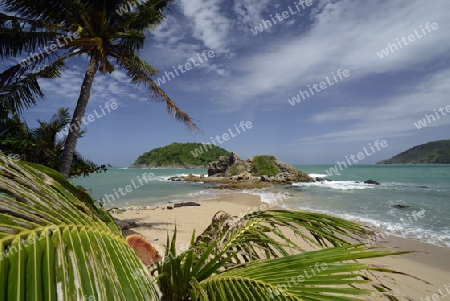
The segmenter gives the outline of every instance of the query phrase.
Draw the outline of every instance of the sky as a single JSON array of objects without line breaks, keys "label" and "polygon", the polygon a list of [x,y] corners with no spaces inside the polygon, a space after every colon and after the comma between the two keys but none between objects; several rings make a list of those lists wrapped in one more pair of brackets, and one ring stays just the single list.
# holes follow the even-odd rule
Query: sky
[{"label": "sky", "polygon": [[[161,72],[154,78],[175,102],[196,121],[201,133],[194,134],[166,114],[164,104],[150,101],[144,89],[130,85],[125,72],[117,69],[112,74],[96,75],[87,114],[96,110],[99,116],[85,127],[88,133],[77,143],[77,150],[96,163],[108,163],[120,167],[130,166],[141,153],[175,142],[196,142],[211,143],[211,138],[232,132],[236,136],[215,144],[230,151],[234,150],[243,158],[256,155],[271,154],[290,164],[335,164],[366,149],[370,152],[357,164],[371,164],[391,157],[416,145],[436,140],[450,139],[450,18],[450,0],[373,0],[367,1],[341,0],[282,1],[254,0],[174,0],[166,14],[166,20],[155,30],[147,32],[146,47],[138,54]],[[88,62],[87,58],[77,58],[68,62],[63,77],[54,81],[39,81],[46,97],[33,108],[23,112],[29,126],[37,126],[36,119],[48,120],[59,107],[74,109]],[[117,109],[101,112],[107,102],[117,102]],[[252,126],[238,133],[235,127],[250,121]],[[385,146],[372,149],[378,139]],[[164,83],[160,80],[167,74],[172,77]],[[0,71],[11,65],[3,61]]]}]

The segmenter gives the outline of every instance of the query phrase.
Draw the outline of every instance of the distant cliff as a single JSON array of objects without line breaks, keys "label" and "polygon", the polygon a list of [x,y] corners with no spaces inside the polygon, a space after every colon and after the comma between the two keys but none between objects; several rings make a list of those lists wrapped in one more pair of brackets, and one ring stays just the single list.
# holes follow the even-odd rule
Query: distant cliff
[{"label": "distant cliff", "polygon": [[139,156],[131,167],[134,168],[206,168],[209,162],[216,160],[219,156],[228,156],[231,154],[226,150],[211,144],[191,143],[172,143],[172,144],[162,147],[154,149]]},{"label": "distant cliff", "polygon": [[378,162],[377,164],[450,164],[450,140],[441,140],[439,141],[435,141],[420,145],[416,146],[389,159]]}]

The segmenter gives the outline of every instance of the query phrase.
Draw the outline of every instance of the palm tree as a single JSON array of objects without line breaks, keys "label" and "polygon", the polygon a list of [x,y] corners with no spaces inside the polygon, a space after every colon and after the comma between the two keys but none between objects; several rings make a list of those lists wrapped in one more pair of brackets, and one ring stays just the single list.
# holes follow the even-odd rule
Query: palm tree
[{"label": "palm tree", "polygon": [[0,94],[3,102],[10,105],[18,111],[35,105],[36,99],[44,96],[39,86],[38,78],[59,78],[67,59],[78,56],[86,57],[89,61],[70,126],[70,131],[65,142],[64,149],[58,171],[68,178],[83,117],[90,97],[90,93],[96,73],[112,73],[116,67],[126,71],[133,84],[147,86],[150,99],[164,102],[167,108],[167,112],[177,120],[182,121],[191,130],[197,129],[190,116],[180,109],[173,101],[151,78],[159,72],[136,54],[143,47],[146,38],[145,31],[154,28],[162,22],[169,0],[132,1],[136,8],[125,13],[120,9],[131,5],[129,0],[48,0],[44,1],[14,0],[0,0],[0,4],[10,13],[16,13],[16,16],[0,14],[0,57],[9,58],[25,54],[30,56],[20,63],[11,67],[0,74]]},{"label": "palm tree", "polygon": [[[39,127],[35,128],[29,128],[25,122],[21,120],[17,114],[9,114],[4,118],[0,118],[0,133],[2,133],[0,143],[0,150],[5,153],[29,162],[40,164],[55,169],[58,167],[64,147],[66,129],[70,123],[70,114],[68,108],[59,108],[49,121],[43,121],[38,119]],[[91,173],[96,173],[108,170],[106,165],[97,165],[81,156],[79,152],[75,151],[73,163],[69,175],[70,177],[83,175],[87,176]],[[80,137],[85,133],[81,132]]]},{"label": "palm tree", "polygon": [[[156,276],[152,276],[133,250],[127,244],[113,218],[86,193],[70,183],[59,173],[46,167],[22,161],[12,161],[0,154],[0,300],[165,300],[362,300],[357,297],[375,293],[371,286],[359,287],[372,281],[361,271],[395,272],[354,260],[400,254],[363,245],[351,245],[343,239],[366,234],[364,228],[351,222],[317,213],[282,211],[262,211],[247,215],[239,219],[232,219],[220,212],[203,234],[196,238],[193,233],[190,248],[180,254],[176,254],[176,234],[168,241],[164,262],[158,263]],[[286,228],[311,244],[328,248],[306,252],[284,235]],[[383,286],[374,286],[379,292],[383,292]],[[298,275],[309,275],[302,279]]]}]

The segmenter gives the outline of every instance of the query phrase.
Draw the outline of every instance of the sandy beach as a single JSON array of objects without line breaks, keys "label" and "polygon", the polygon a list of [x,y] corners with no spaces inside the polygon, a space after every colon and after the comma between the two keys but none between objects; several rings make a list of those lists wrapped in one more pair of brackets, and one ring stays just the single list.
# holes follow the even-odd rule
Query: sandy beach
[{"label": "sandy beach", "polygon": [[[396,274],[367,274],[377,284],[382,284],[392,289],[390,294],[401,300],[450,300],[450,249],[438,246],[392,236],[385,236],[377,243],[395,251],[404,250],[414,251],[414,253],[404,255],[387,257],[370,260],[370,263],[414,276],[412,277]],[[142,235],[153,244],[160,254],[164,254],[166,243],[167,234],[172,236],[176,224],[177,232],[178,251],[182,251],[188,248],[193,230],[198,235],[209,225],[214,214],[220,210],[224,211],[232,215],[240,216],[258,209],[269,209],[269,205],[261,202],[258,196],[241,193],[219,194],[217,199],[198,202],[201,206],[175,208],[171,210],[167,209],[167,205],[149,209],[130,210],[120,213],[114,213],[113,216],[120,221],[136,222],[138,227],[123,231],[125,235],[137,233]],[[378,296],[367,296],[364,300],[384,300]]]}]

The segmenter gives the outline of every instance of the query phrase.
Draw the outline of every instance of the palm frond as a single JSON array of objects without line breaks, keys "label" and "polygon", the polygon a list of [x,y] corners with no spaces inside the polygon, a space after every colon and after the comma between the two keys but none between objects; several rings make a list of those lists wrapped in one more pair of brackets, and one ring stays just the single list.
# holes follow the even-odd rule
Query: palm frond
[{"label": "palm frond", "polygon": [[71,26],[73,22],[76,22],[79,16],[80,8],[86,7],[93,1],[85,0],[74,1],[68,0],[38,0],[34,1],[30,0],[1,0],[0,2],[8,13],[14,13],[28,19],[39,19],[40,22],[47,24],[58,24]]},{"label": "palm frond", "polygon": [[146,85],[150,94],[150,98],[155,101],[160,101],[166,104],[167,113],[175,119],[175,120],[183,122],[189,130],[195,131],[199,130],[191,117],[177,106],[169,96],[155,83],[151,77],[157,74],[159,72],[133,53],[128,51],[124,52],[116,46],[115,51],[111,51],[111,55],[117,59],[117,62],[120,68],[126,70],[128,77],[130,77],[132,83],[136,84],[138,86],[142,84]]},{"label": "palm frond", "polygon": [[[218,254],[238,252],[240,256],[235,256],[224,266],[231,266],[250,261],[262,259],[276,258],[304,250],[292,239],[296,236],[314,248],[349,245],[349,239],[357,242],[367,235],[367,230],[359,225],[343,219],[323,214],[301,211],[277,210],[269,210],[265,211],[257,211],[246,215],[241,218],[232,217],[220,211],[213,219],[213,223],[197,238],[194,248],[204,248],[211,245],[212,241],[217,241],[217,246],[212,253],[215,257]],[[285,235],[286,231],[291,231],[292,237]]]},{"label": "palm frond", "polygon": [[63,58],[57,60],[50,65],[44,67],[40,70],[26,74],[24,69],[30,69],[36,67],[32,65],[28,67],[23,67],[18,64],[18,65],[12,67],[0,74],[0,98],[1,106],[8,107],[15,111],[19,112],[26,108],[29,108],[34,106],[36,102],[36,98],[43,98],[44,94],[41,89],[38,80],[39,78],[54,79],[61,76],[61,70],[66,67]]},{"label": "palm frond", "polygon": [[74,186],[54,170],[21,161],[13,161],[0,154],[0,300],[24,300],[34,296],[33,300],[82,300],[92,297],[96,300],[156,300],[158,297],[149,277],[135,277],[135,271],[145,268],[134,251],[126,243],[111,216],[94,202],[86,193]]},{"label": "palm frond", "polygon": [[0,12],[0,58],[9,58],[18,56],[24,54],[27,56],[32,52],[39,48],[44,49],[45,46],[49,46],[51,40],[53,40],[60,35],[56,31],[45,30],[48,25],[42,22],[28,19],[16,16],[11,16]]},{"label": "palm frond", "polygon": [[303,300],[307,301],[330,300],[364,300],[355,297],[361,295],[377,295],[369,287],[357,286],[370,283],[370,279],[360,272],[373,269],[379,271],[391,273],[400,273],[388,269],[384,269],[364,263],[354,262],[353,260],[401,254],[406,252],[394,252],[357,245],[344,246],[315,251],[263,261],[254,261],[212,276],[200,282],[192,290],[191,295],[196,299],[207,294],[209,300]]},{"label": "palm frond", "polygon": [[362,295],[375,295],[376,293],[371,286],[372,281],[365,272],[374,271],[385,273],[394,273],[411,276],[403,273],[355,261],[355,260],[403,254],[409,252],[395,252],[375,247],[370,247],[360,244],[337,247],[268,259],[251,260],[247,262],[235,265],[227,265],[229,261],[245,251],[236,249],[231,252],[224,250],[218,254],[213,254],[219,244],[218,237],[202,248],[196,248],[193,235],[190,249],[180,254],[176,255],[176,229],[172,240],[167,242],[167,246],[164,262],[158,264],[158,273],[157,280],[162,293],[164,300],[337,300],[362,300],[355,297]]},{"label": "palm frond", "polygon": [[135,12],[131,12],[125,13],[116,27],[129,29],[136,29],[142,32],[153,28],[160,24],[165,18],[164,11],[169,9],[168,4],[174,0],[150,0],[146,1],[142,1],[142,4],[138,5]]}]

